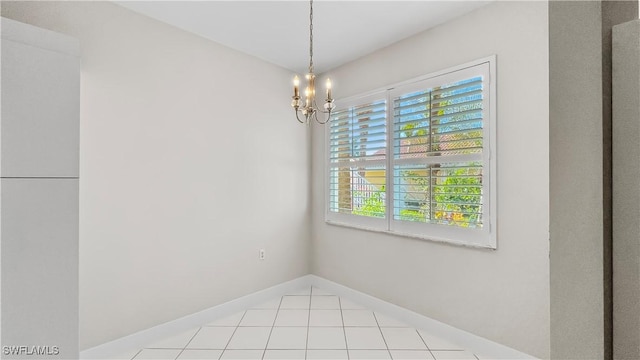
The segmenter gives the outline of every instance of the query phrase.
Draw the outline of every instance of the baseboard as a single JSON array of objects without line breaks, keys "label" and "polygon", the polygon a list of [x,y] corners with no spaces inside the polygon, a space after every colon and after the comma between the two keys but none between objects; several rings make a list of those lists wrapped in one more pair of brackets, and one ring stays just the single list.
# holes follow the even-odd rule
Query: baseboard
[{"label": "baseboard", "polygon": [[538,359],[529,355],[503,345],[443,323],[425,316],[342,285],[314,275],[309,275],[312,286],[316,286],[324,290],[334,294],[348,299],[360,304],[369,309],[383,313],[402,321],[411,326],[419,329],[423,329],[448,340],[476,354],[483,354],[482,359],[507,359],[511,360],[522,359]]},{"label": "baseboard", "polygon": [[165,323],[135,333],[80,352],[80,359],[109,359],[121,354],[141,349],[148,344],[176,334],[205,324],[255,306],[287,293],[307,287],[312,286],[310,274],[299,278],[270,287],[193,314]]},{"label": "baseboard", "polygon": [[469,351],[483,355],[482,359],[536,359],[536,358],[508,347],[435,320],[409,310],[315,275],[308,275],[256,292],[214,307],[165,323],[95,347],[80,352],[80,359],[108,359],[118,355],[140,349],[151,343],[192,328],[197,327],[257,305],[288,293],[311,286],[317,287],[329,292],[346,298],[362,305],[372,310],[381,312],[400,320],[413,327],[426,330],[459,345]]}]

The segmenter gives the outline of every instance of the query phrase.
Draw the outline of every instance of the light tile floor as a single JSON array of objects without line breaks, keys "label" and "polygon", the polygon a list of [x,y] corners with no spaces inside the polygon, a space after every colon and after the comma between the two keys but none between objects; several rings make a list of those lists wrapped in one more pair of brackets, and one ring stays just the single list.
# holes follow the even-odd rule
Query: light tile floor
[{"label": "light tile floor", "polygon": [[314,287],[286,295],[258,306],[148,345],[136,352],[122,355],[121,359],[153,359],[157,360],[198,359],[242,359],[246,360],[305,359],[421,359],[442,360],[446,359],[469,360],[479,360],[474,354],[447,340],[423,330],[414,328],[384,314],[369,310],[353,302]]}]

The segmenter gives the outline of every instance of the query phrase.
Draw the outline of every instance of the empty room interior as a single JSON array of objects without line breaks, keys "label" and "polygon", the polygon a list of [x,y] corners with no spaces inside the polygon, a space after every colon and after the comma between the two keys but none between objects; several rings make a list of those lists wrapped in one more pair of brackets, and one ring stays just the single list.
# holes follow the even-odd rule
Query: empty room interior
[{"label": "empty room interior", "polygon": [[640,359],[640,4],[636,1],[2,1],[0,148],[0,339],[3,359],[617,359]]}]

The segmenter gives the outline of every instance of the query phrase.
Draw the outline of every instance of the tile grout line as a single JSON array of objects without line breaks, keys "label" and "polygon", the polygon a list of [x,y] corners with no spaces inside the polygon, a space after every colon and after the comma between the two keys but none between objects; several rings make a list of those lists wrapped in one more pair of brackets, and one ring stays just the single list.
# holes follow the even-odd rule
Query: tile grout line
[{"label": "tile grout line", "polygon": [[[333,328],[341,328],[344,326],[334,325],[315,325],[312,327]],[[352,325],[349,325],[348,328],[374,328],[377,326],[369,325],[371,326],[360,325],[356,326]],[[276,327],[285,327],[292,328],[301,327],[305,327],[305,325],[280,325]],[[235,328],[235,326],[202,326],[209,328]],[[244,328],[269,327],[269,326],[252,325],[248,326],[239,326]],[[339,311],[339,309],[314,309],[312,310],[327,311]],[[389,327],[385,326],[384,328],[397,329],[401,329],[412,328],[410,327]],[[305,311],[305,309],[301,309],[280,309],[285,311],[289,310],[300,311]],[[445,349],[442,351],[462,351],[459,349]],[[274,308],[270,310],[275,310]],[[348,308],[344,310],[349,310]]]},{"label": "tile grout line", "polygon": [[390,359],[393,359],[393,357],[391,353],[388,345],[377,318],[375,311],[370,311],[372,312],[377,325],[379,331],[382,337],[385,344],[385,346],[389,355]]},{"label": "tile grout line", "polygon": [[218,359],[218,360],[222,359],[223,356],[227,348],[234,336],[240,326],[240,324],[246,315],[247,311],[248,310],[245,310],[241,318],[238,322],[231,336],[227,342],[225,346]]},{"label": "tile grout line", "polygon": [[435,356],[430,348],[418,330],[419,329],[415,329],[416,332],[420,338],[427,348],[427,349],[431,355],[434,360],[437,360]]},{"label": "tile grout line", "polygon": [[[352,328],[374,328],[377,326],[369,325],[350,325],[344,327]],[[404,326],[380,326],[388,329],[405,329],[409,328],[412,329],[412,327]],[[344,326],[338,325],[316,325],[312,327],[335,328],[340,328]],[[204,328],[234,328],[237,326],[217,326],[208,325],[206,326],[201,326]],[[268,327],[270,326],[258,325],[247,325],[239,327],[247,328],[264,327]],[[295,308],[291,309],[287,308],[284,308],[280,310],[291,311],[305,311],[306,309]],[[306,327],[303,325],[280,325],[276,327]],[[439,349],[445,351],[461,351],[465,349]],[[340,309],[314,309],[312,310],[329,311],[335,311]],[[269,309],[253,309],[251,310],[269,310]],[[350,311],[353,309],[345,309],[344,310]],[[365,310],[356,310],[359,311],[367,311]],[[271,311],[276,309],[270,309]]]},{"label": "tile grout line", "polygon": [[310,323],[311,305],[311,301],[313,294],[313,286],[310,287],[309,304],[308,310],[307,329],[307,334],[305,346],[305,360],[307,360],[308,352],[309,333],[310,331]]},{"label": "tile grout line", "polygon": [[264,357],[266,354],[266,353],[273,330],[275,326],[278,316],[283,299],[284,296],[281,296],[280,301],[278,307],[276,311],[276,314],[273,321],[270,332],[269,333],[267,341],[265,345],[261,359],[264,359]]},{"label": "tile grout line", "polygon": [[143,350],[144,349],[140,349],[131,359],[132,360],[134,360]]},{"label": "tile grout line", "polygon": [[347,354],[347,359],[350,360],[350,354],[347,341],[346,330],[344,322],[343,310],[342,307],[341,298],[342,297],[338,296],[339,305],[341,317],[343,333],[345,341],[345,346]]},{"label": "tile grout line", "polygon": [[195,337],[201,331],[202,327],[202,326],[198,328],[198,329],[195,333],[189,340],[181,350],[175,358],[174,360],[177,360],[182,354],[191,342]]}]

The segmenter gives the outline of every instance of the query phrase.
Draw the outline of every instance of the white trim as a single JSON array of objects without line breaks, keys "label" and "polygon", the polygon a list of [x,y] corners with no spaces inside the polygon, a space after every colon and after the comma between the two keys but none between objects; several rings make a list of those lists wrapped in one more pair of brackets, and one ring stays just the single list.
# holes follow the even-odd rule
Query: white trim
[{"label": "white trim", "polygon": [[80,359],[111,359],[124,353],[138,350],[151,343],[176,334],[234,314],[273,299],[287,293],[311,286],[313,278],[309,274],[290,281],[279,284],[201,311],[135,333],[80,352]]},{"label": "white trim", "polygon": [[489,225],[489,236],[490,244],[493,249],[497,249],[497,219],[498,215],[497,210],[498,188],[497,184],[498,180],[497,173],[497,120],[497,57],[494,55],[487,58],[490,67],[489,72],[489,87],[490,95],[489,118],[489,147],[486,156],[489,156],[489,162],[490,170],[487,174],[489,181],[490,191],[488,211]]},{"label": "white trim", "polygon": [[325,222],[329,224],[339,224],[343,226],[372,231],[382,232],[386,232],[387,218],[365,216],[353,214],[334,212],[328,211]]},{"label": "white trim", "polygon": [[386,160],[362,160],[344,159],[347,161],[331,162],[329,164],[329,168],[340,168],[349,167],[354,168],[365,167],[386,166]]},{"label": "white trim", "polygon": [[80,352],[80,359],[111,359],[123,353],[135,351],[143,348],[150,343],[202,325],[247,309],[286,294],[311,286],[320,288],[330,293],[346,298],[371,310],[380,312],[397,319],[412,327],[425,330],[454,343],[471,352],[483,355],[483,358],[498,359],[536,359],[536,358],[506,346],[462,330],[377,298],[315,275],[307,275],[248,295],[211,308],[136,333]]},{"label": "white trim", "polygon": [[[329,225],[355,229],[368,231],[403,237],[429,241],[457,246],[481,249],[496,250],[495,248],[490,245],[476,243],[468,240],[460,241],[452,240],[446,237],[442,237],[430,234],[428,235],[420,235],[419,232],[404,232],[400,230],[387,230],[386,228],[382,228],[378,226],[367,226],[367,224],[355,223],[352,221],[350,215],[342,214],[350,220],[344,221],[329,219],[325,222]],[[417,223],[416,225],[424,226],[424,223]],[[434,224],[429,225],[436,226]]]},{"label": "white trim", "polygon": [[431,156],[423,158],[410,158],[392,159],[393,165],[426,165],[447,163],[454,162],[480,162],[485,160],[483,156],[477,153],[471,154],[461,154],[451,155]]},{"label": "white trim", "polygon": [[3,41],[7,40],[23,44],[29,46],[34,46],[43,49],[75,57],[80,57],[80,45],[79,40],[64,34],[56,33],[49,30],[36,27],[32,25],[13,20],[5,17],[0,17],[1,37]]},{"label": "white trim", "polygon": [[[394,205],[393,201],[395,194],[394,177],[394,173],[393,169],[389,169],[390,159],[394,156],[393,152],[395,137],[394,139],[393,132],[394,124],[393,119],[387,119],[387,155],[385,158],[385,170],[386,180],[385,178],[386,185],[385,214],[386,226],[384,230],[388,231],[392,228]],[[391,94],[391,91],[387,91],[386,94],[387,114],[392,114],[393,106]]]},{"label": "white trim", "polygon": [[[471,61],[427,74],[414,78],[380,87],[374,90],[346,97],[342,99],[335,99],[337,105],[338,102],[348,104],[373,95],[391,90],[397,87],[407,85],[443,75],[453,72],[463,70],[467,68],[476,66],[483,63],[491,63],[495,64],[497,58],[495,54],[489,56]],[[495,71],[495,66],[491,69]]]}]

